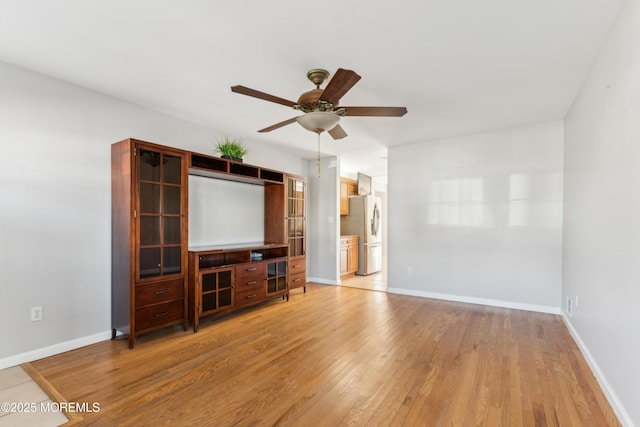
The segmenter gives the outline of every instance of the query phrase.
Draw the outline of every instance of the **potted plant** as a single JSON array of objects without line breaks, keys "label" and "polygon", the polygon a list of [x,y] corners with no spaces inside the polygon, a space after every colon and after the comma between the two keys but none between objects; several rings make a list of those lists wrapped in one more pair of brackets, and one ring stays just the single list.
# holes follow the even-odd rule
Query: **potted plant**
[{"label": "potted plant", "polygon": [[240,139],[228,137],[224,137],[217,142],[216,150],[220,153],[222,158],[230,159],[234,161],[241,162],[243,161],[243,157],[248,153],[247,149]]}]

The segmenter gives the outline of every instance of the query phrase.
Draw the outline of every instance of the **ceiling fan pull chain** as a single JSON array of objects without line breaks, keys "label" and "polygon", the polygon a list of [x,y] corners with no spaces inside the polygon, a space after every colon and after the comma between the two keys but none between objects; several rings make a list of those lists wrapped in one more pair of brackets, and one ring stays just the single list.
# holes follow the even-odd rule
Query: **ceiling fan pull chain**
[{"label": "ceiling fan pull chain", "polygon": [[317,132],[318,138],[318,148],[317,161],[317,165],[318,169],[317,176],[320,177],[321,170],[320,167],[320,132]]}]

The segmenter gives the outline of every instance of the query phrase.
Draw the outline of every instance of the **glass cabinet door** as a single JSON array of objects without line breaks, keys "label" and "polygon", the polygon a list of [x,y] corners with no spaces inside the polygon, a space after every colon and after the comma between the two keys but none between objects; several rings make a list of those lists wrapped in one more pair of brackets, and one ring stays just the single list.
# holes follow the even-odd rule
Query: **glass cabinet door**
[{"label": "glass cabinet door", "polygon": [[287,261],[282,261],[272,262],[267,265],[267,292],[268,294],[286,290],[287,286]]},{"label": "glass cabinet door", "polygon": [[304,180],[299,178],[289,177],[287,185],[287,235],[289,246],[289,256],[298,256],[305,255],[305,237],[306,233],[305,226],[305,198],[306,184]]},{"label": "glass cabinet door", "polygon": [[136,213],[139,247],[138,278],[148,278],[173,274],[179,274],[183,272],[182,222],[182,187],[183,157],[141,147],[136,147],[136,153],[138,176],[138,205],[136,209]]},{"label": "glass cabinet door", "polygon": [[232,304],[232,290],[233,284],[232,273],[232,269],[226,268],[200,274],[201,294],[201,306],[199,312],[201,314],[214,311],[220,308],[230,307]]}]

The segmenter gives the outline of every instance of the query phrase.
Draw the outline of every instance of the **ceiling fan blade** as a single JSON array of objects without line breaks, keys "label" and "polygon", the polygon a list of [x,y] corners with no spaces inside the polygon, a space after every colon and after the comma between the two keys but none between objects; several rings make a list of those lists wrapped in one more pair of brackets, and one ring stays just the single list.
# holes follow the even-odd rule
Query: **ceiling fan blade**
[{"label": "ceiling fan blade", "polygon": [[345,116],[368,116],[385,117],[383,116],[392,117],[401,117],[407,113],[406,107],[340,107],[346,110]]},{"label": "ceiling fan blade", "polygon": [[242,94],[253,97],[291,107],[295,106],[297,104],[295,102],[282,98],[275,96],[253,89],[245,87],[246,86],[237,85],[231,87],[231,91],[237,93]]},{"label": "ceiling fan blade", "polygon": [[343,95],[353,87],[361,78],[361,76],[351,70],[339,68],[329,82],[320,97],[320,100],[336,105]]},{"label": "ceiling fan blade", "polygon": [[328,131],[328,132],[332,137],[334,140],[341,139],[347,136],[347,134],[344,130],[340,125],[341,124],[337,124],[335,127]]},{"label": "ceiling fan blade", "polygon": [[263,129],[262,129],[257,132],[269,132],[292,123],[296,122],[297,118],[298,117],[294,117],[287,120],[278,123]]}]

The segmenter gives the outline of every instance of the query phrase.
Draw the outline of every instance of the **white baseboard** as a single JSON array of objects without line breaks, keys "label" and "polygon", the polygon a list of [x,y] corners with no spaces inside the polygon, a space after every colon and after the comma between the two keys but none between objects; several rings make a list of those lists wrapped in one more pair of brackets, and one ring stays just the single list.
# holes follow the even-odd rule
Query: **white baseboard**
[{"label": "white baseboard", "polygon": [[46,347],[30,351],[5,358],[0,359],[0,369],[3,369],[40,359],[72,350],[99,342],[111,339],[112,331],[110,330],[104,332],[56,344]]},{"label": "white baseboard", "polygon": [[591,369],[595,377],[622,425],[629,427],[634,427],[635,425],[630,416],[623,406],[613,389],[595,360],[592,356],[587,347],[565,313],[562,313],[563,320],[573,338]]},{"label": "white baseboard", "polygon": [[561,307],[546,306],[499,300],[464,296],[431,292],[413,290],[409,289],[388,287],[386,292],[391,293],[428,298],[451,301],[483,305],[521,310],[538,312],[552,314],[561,314]]},{"label": "white baseboard", "polygon": [[307,278],[307,282],[311,282],[316,283],[330,285],[337,285],[341,283],[339,282],[341,281],[318,278],[314,278],[311,277]]}]

